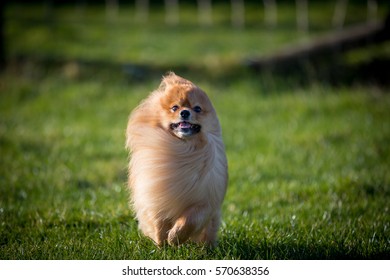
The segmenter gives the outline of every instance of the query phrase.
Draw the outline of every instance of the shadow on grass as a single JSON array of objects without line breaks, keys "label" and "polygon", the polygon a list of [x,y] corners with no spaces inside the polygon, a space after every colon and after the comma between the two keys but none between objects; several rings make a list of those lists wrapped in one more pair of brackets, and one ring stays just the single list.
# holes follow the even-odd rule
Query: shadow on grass
[{"label": "shadow on grass", "polygon": [[269,90],[276,90],[291,89],[291,87],[300,87],[315,82],[319,82],[335,86],[366,85],[390,86],[390,81],[387,69],[390,69],[390,57],[376,57],[368,61],[353,64],[347,63],[341,54],[339,55],[318,58],[314,60],[298,60],[288,65],[277,65],[259,69],[253,68],[245,62],[226,65],[221,69],[216,69],[212,67],[201,67],[194,65],[145,65],[129,63],[116,63],[108,61],[97,61],[81,59],[66,60],[58,57],[32,56],[16,56],[9,59],[7,71],[14,74],[30,76],[38,80],[51,73],[57,73],[74,80],[98,79],[106,82],[121,81],[132,83],[142,83],[152,79],[158,80],[169,71],[173,71],[183,76],[190,76],[194,80],[202,80],[206,79],[215,83],[229,84],[244,79],[250,79],[257,82],[259,87]]}]

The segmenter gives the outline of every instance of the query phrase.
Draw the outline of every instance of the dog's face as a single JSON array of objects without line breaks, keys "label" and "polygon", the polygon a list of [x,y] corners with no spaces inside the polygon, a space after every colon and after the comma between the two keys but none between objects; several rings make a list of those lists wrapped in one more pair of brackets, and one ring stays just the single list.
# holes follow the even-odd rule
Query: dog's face
[{"label": "dog's face", "polygon": [[177,137],[183,139],[191,139],[203,133],[212,132],[213,126],[218,127],[217,118],[213,107],[208,97],[203,91],[196,87],[191,87],[179,84],[165,89],[165,91],[160,100],[162,109],[160,122],[161,120],[162,127]]}]

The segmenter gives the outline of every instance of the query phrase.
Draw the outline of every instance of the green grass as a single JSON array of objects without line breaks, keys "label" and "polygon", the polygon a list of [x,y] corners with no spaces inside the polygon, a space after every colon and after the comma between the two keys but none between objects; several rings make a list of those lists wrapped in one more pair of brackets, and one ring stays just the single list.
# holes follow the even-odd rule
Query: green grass
[{"label": "green grass", "polygon": [[335,89],[316,86],[267,95],[262,94],[251,80],[245,80],[226,88],[203,81],[199,83],[209,91],[221,118],[230,168],[230,183],[223,210],[224,223],[221,230],[219,247],[213,250],[192,245],[159,249],[138,233],[136,224],[127,204],[128,193],[125,188],[127,155],[124,149],[124,132],[128,114],[135,105],[159,81],[152,81],[144,85],[127,85],[119,82],[110,84],[94,80],[73,82],[57,74],[39,81],[22,78],[6,77],[7,92],[1,94],[0,191],[0,256],[4,259],[232,259],[382,258],[389,256],[389,181],[390,99],[388,93],[376,88]]},{"label": "green grass", "polygon": [[[316,81],[300,86],[286,86],[287,79],[241,72],[230,80],[214,79],[190,71],[186,75],[208,92],[219,114],[229,163],[229,187],[223,206],[223,220],[218,248],[211,249],[193,244],[159,248],[137,231],[137,224],[129,207],[126,186],[127,153],[124,148],[124,134],[129,113],[159,82],[159,74],[141,82],[127,81],[120,72],[101,69],[91,76],[69,75],[69,66],[48,68],[32,61],[19,65],[11,65],[0,77],[0,259],[381,259],[390,257],[390,221],[389,210],[390,188],[390,96],[388,88],[365,84],[335,87]],[[91,59],[98,59],[100,51],[104,59],[118,61],[135,58],[138,62],[147,62],[138,53],[123,57],[109,52],[107,45],[86,44],[83,38],[74,38],[75,53],[69,50],[72,44],[64,37],[64,48],[50,47],[50,41],[44,36],[41,50],[35,48],[34,42],[20,43],[17,34],[28,30],[20,30],[12,19],[7,32],[8,44],[12,47],[10,55],[54,54],[70,59],[91,55]],[[186,50],[165,60],[161,58],[157,63],[177,65],[186,55]],[[95,21],[83,34],[90,36],[99,31],[103,21]],[[72,16],[61,11],[56,28],[64,28],[60,23]],[[285,30],[281,27],[274,40],[282,43]],[[112,33],[114,45],[118,41],[123,30]],[[228,39],[228,28],[220,25],[227,30],[215,44]],[[225,62],[230,56],[222,51],[218,59]],[[162,30],[159,36],[170,35],[172,31]],[[163,55],[166,50],[156,50],[155,57]],[[249,38],[253,28],[240,35]],[[37,25],[43,33],[48,32],[48,27]],[[179,44],[186,45],[186,37],[180,37]],[[148,39],[153,46],[161,40]],[[255,48],[254,41],[247,45]],[[182,63],[191,63],[191,58]],[[157,27],[149,26],[155,32]],[[104,40],[97,34],[97,40]]]}]

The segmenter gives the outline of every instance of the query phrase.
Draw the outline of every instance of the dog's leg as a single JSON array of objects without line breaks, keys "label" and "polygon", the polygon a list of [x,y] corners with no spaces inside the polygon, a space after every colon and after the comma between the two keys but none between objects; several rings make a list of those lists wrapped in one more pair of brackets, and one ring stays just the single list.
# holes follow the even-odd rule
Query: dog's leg
[{"label": "dog's leg", "polygon": [[208,217],[209,210],[205,207],[201,208],[195,207],[197,208],[191,208],[185,212],[180,218],[176,220],[175,224],[169,232],[168,237],[168,243],[171,245],[178,245],[183,243],[189,239],[193,234],[200,231],[203,227],[207,221]]},{"label": "dog's leg", "polygon": [[151,239],[159,246],[163,245],[163,244],[167,239],[169,230],[172,226],[172,224],[169,220],[165,220],[158,218],[158,215],[153,212],[149,211],[139,211],[137,214],[137,218],[139,222],[139,227],[143,234]]},{"label": "dog's leg", "polygon": [[220,213],[218,212],[219,213],[215,213],[210,221],[207,226],[206,226],[197,240],[197,242],[205,243],[206,244],[212,246],[216,246],[217,244],[217,235],[220,224]]},{"label": "dog's leg", "polygon": [[158,246],[162,246],[167,240],[169,231],[172,226],[172,224],[168,221],[159,220],[156,224],[154,228],[155,232],[155,236],[154,240],[155,242]]}]

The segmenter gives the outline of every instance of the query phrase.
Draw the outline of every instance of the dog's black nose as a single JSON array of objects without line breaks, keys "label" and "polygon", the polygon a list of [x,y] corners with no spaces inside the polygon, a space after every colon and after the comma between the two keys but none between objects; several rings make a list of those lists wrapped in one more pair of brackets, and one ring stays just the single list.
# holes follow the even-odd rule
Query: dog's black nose
[{"label": "dog's black nose", "polygon": [[183,110],[180,112],[180,116],[184,119],[188,119],[190,115],[190,112],[187,110]]}]

